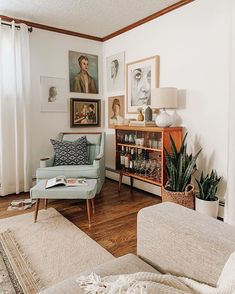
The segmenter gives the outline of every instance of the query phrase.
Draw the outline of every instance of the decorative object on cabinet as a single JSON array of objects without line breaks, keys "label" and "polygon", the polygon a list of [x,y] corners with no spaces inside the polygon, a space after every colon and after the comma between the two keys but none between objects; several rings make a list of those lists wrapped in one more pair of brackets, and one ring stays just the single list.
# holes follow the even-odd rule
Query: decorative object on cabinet
[{"label": "decorative object on cabinet", "polygon": [[136,120],[141,122],[144,121],[143,108],[138,108],[138,112],[137,119]]},{"label": "decorative object on cabinet", "polygon": [[90,54],[77,52],[73,51],[69,51],[69,74],[70,88],[70,92],[83,93],[99,93],[99,89],[98,68],[98,56]]},{"label": "decorative object on cabinet", "polygon": [[120,191],[123,175],[129,176],[131,181],[131,188],[133,185],[133,179],[141,180],[161,187],[165,184],[167,179],[165,162],[164,149],[166,149],[170,154],[170,135],[174,138],[177,148],[180,148],[182,139],[182,127],[170,128],[147,127],[125,126],[115,126],[116,146],[116,170],[120,172],[119,179],[119,191]]},{"label": "decorative object on cabinet", "polygon": [[173,118],[172,116],[167,113],[165,109],[172,109],[177,108],[178,105],[177,88],[169,87],[165,87],[161,88],[155,88],[151,90],[152,100],[152,108],[162,109],[162,111],[156,118],[156,122],[157,126],[162,127],[169,127],[174,123]]},{"label": "decorative object on cabinet", "polygon": [[124,96],[115,96],[111,97],[108,97],[108,128],[114,128],[116,124],[117,125],[123,125],[125,122],[125,117],[124,119],[125,112],[125,108],[124,110],[125,105],[124,100]]},{"label": "decorative object on cabinet", "polygon": [[217,218],[218,214],[219,204],[219,200],[216,194],[218,185],[221,179],[222,178],[217,176],[217,172],[212,170],[211,173],[204,176],[203,171],[199,180],[195,179],[198,185],[199,191],[196,195],[195,202],[195,210],[199,212],[208,215],[212,217]]},{"label": "decorative object on cabinet", "polygon": [[151,122],[152,120],[152,108],[151,110],[150,106],[147,106],[145,110],[145,116],[144,114],[145,118],[146,123],[147,122]]},{"label": "decorative object on cabinet", "polygon": [[192,209],[194,209],[194,201],[195,191],[194,187],[191,182],[191,177],[197,169],[196,164],[197,159],[201,151],[201,149],[193,156],[191,153],[190,156],[187,152],[187,146],[186,142],[187,132],[183,139],[181,146],[177,146],[178,142],[170,135],[170,151],[164,147],[164,152],[166,160],[166,165],[167,181],[166,185],[162,187],[162,202],[168,202],[168,201],[176,203]]},{"label": "decorative object on cabinet", "polygon": [[114,55],[110,56],[106,58],[106,62],[107,80],[107,88],[109,92],[117,91],[121,91],[124,90],[125,86],[125,52],[121,52]]},{"label": "decorative object on cabinet", "polygon": [[126,65],[126,93],[127,113],[137,113],[138,107],[145,105],[151,105],[151,88],[159,87],[159,78],[160,56],[154,56],[144,59],[140,60],[130,63]]},{"label": "decorative object on cabinet", "polygon": [[89,127],[100,126],[100,100],[98,99],[89,99],[75,98],[71,98],[70,101],[70,126],[71,128],[76,127]]},{"label": "decorative object on cabinet", "polygon": [[40,77],[41,91],[41,112],[67,112],[67,91],[66,80],[62,78],[48,77],[42,76]]}]

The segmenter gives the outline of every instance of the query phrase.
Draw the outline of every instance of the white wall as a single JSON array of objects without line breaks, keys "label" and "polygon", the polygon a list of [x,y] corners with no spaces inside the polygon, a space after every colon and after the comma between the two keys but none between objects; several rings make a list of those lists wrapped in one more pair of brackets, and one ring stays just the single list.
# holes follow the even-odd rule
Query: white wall
[{"label": "white wall", "polygon": [[[30,35],[31,65],[32,89],[33,89],[32,98],[32,110],[31,115],[32,119],[32,123],[31,127],[32,131],[32,157],[33,161],[32,166],[32,174],[35,175],[35,171],[39,164],[39,158],[52,154],[52,149],[49,139],[55,137],[59,132],[68,131],[97,131],[101,128],[70,129],[69,112],[69,98],[74,97],[83,98],[85,94],[79,94],[69,93],[69,83],[68,78],[69,74],[68,63],[68,51],[70,50],[98,55],[99,61],[99,90],[100,94],[92,94],[88,96],[91,98],[102,98],[102,88],[103,84],[102,77],[103,72],[102,69],[102,43],[71,36],[56,33],[37,29],[33,29],[33,31]],[[68,102],[68,113],[46,113],[40,112],[40,76],[44,76],[64,78],[67,80],[68,88],[67,96]],[[102,109],[102,113],[101,117],[103,117],[103,106]]]},{"label": "white wall", "polygon": [[[104,66],[106,57],[122,51],[126,51],[126,63],[154,55],[160,55],[160,86],[172,86],[186,90],[186,104],[184,108],[177,111],[182,121],[182,124],[189,133],[188,140],[190,152],[203,146],[203,152],[199,161],[199,169],[207,169],[215,168],[224,179],[219,191],[220,197],[224,197],[227,174],[227,135],[228,119],[227,121],[229,92],[230,34],[230,0],[217,1],[211,0],[198,0],[192,3],[105,42],[103,51],[104,57]],[[106,155],[107,166],[114,168],[115,164],[114,141],[113,130],[107,129],[107,121],[105,122],[108,141]],[[107,118],[107,97],[112,93],[107,93],[104,79],[104,96],[106,100],[106,120]],[[118,92],[111,95],[125,94],[125,92]],[[104,77],[106,77],[105,66],[104,67]]]}]

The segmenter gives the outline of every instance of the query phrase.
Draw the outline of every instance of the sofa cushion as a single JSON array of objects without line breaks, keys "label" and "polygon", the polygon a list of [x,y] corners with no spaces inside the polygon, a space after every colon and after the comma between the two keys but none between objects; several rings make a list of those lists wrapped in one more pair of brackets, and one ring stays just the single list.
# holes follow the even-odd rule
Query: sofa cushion
[{"label": "sofa cushion", "polygon": [[160,273],[149,265],[133,254],[128,254],[123,256],[107,262],[85,272],[80,273],[65,280],[45,290],[40,292],[40,294],[63,294],[67,293],[72,294],[80,294],[84,293],[84,290],[80,288],[76,280],[79,276],[84,275],[88,275],[92,272],[94,272],[102,277],[110,275],[129,274],[139,272],[147,272]]},{"label": "sofa cushion", "polygon": [[100,171],[99,166],[87,165],[73,165],[71,166],[66,165],[62,166],[56,166],[43,168],[39,168],[37,169],[36,174],[37,180],[44,179],[49,179],[58,176],[63,175],[67,178],[69,177],[76,178],[83,177],[88,178],[92,178],[96,179],[100,177]]},{"label": "sofa cushion", "polygon": [[54,166],[69,165],[84,165],[90,163],[88,162],[87,145],[87,140],[85,136],[82,137],[73,142],[65,141],[60,141],[51,139],[51,142],[53,146],[55,153]]}]

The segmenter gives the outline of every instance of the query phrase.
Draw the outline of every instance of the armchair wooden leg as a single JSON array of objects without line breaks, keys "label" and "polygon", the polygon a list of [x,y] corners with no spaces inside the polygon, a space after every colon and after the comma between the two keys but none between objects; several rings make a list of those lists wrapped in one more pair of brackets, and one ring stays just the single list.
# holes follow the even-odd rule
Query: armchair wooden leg
[{"label": "armchair wooden leg", "polygon": [[37,199],[36,201],[35,212],[34,219],[34,223],[36,223],[38,214],[39,207],[40,201],[40,199]]},{"label": "armchair wooden leg", "polygon": [[91,225],[91,200],[89,199],[86,200],[87,208],[87,212],[88,218],[89,228]]}]

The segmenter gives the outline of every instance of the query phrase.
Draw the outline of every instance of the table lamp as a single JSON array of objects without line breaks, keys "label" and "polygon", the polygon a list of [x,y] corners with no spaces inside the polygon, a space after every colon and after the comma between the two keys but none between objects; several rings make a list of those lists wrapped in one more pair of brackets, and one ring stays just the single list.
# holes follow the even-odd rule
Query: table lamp
[{"label": "table lamp", "polygon": [[169,127],[174,123],[173,118],[173,117],[166,112],[166,109],[172,109],[177,108],[178,104],[178,101],[177,88],[171,87],[164,87],[160,88],[155,88],[151,90],[151,104],[152,108],[162,109],[161,113],[156,117],[156,125],[160,127]]}]

